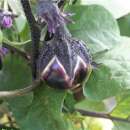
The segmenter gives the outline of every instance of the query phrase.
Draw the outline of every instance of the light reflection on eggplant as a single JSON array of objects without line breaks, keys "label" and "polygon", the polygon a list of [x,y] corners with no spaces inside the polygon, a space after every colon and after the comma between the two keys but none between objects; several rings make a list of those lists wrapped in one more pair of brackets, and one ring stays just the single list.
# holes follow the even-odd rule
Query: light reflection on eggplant
[{"label": "light reflection on eggplant", "polygon": [[61,63],[60,62],[55,55],[53,58],[45,68],[42,73],[41,76],[42,80],[43,80],[47,82],[49,86],[53,86],[59,88],[65,88],[65,86],[71,87],[72,86],[71,83],[70,79]]}]

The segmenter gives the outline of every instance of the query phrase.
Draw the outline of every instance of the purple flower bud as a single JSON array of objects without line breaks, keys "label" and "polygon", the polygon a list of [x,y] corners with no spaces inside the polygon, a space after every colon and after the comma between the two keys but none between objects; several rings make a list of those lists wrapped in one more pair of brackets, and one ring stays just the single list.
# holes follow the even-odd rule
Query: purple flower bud
[{"label": "purple flower bud", "polygon": [[3,24],[1,25],[5,28],[10,28],[12,25],[12,20],[11,16],[4,16],[1,23]]},{"label": "purple flower bud", "polygon": [[63,24],[67,22],[70,22],[70,20],[65,17],[68,15],[61,12],[60,11],[56,3],[50,2],[52,1],[41,0],[38,2],[37,13],[38,17],[38,21],[41,23],[45,21],[47,23],[48,29],[49,32],[54,34],[56,32],[56,28],[60,26],[60,24]]},{"label": "purple flower bud", "polygon": [[9,28],[13,25],[13,21],[14,17],[18,17],[14,14],[11,13],[13,12],[8,11],[0,10],[0,26],[5,28]]},{"label": "purple flower bud", "polygon": [[5,56],[8,52],[8,49],[4,47],[0,47],[0,56],[1,58]]},{"label": "purple flower bud", "polygon": [[83,41],[78,40],[71,37],[66,31],[63,27],[59,27],[56,31],[56,32],[53,39],[52,40],[45,43],[44,43],[38,62],[38,67],[39,77],[44,81],[50,86],[55,87],[57,87],[61,89],[69,89],[80,86],[83,82],[88,74],[89,74],[89,70],[91,66],[92,59],[88,49],[86,47]]}]

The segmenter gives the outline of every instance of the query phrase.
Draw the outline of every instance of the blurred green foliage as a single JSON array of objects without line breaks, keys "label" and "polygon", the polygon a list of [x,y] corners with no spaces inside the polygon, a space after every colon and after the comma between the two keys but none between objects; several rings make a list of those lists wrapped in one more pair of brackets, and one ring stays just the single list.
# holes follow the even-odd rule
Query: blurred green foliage
[{"label": "blurred green foliage", "polygon": [[[68,91],[53,89],[45,84],[42,85],[39,89],[24,96],[20,97],[3,100],[7,104],[9,109],[13,114],[16,120],[16,122],[21,130],[129,130],[130,126],[129,124],[122,122],[117,122],[105,119],[94,118],[85,116],[83,116],[74,109],[79,109],[119,117],[123,119],[129,119],[130,115],[130,111],[129,110],[130,106],[129,102],[130,102],[130,55],[130,15],[123,14],[125,11],[121,10],[121,18],[115,19],[111,13],[97,1],[94,2],[94,5],[89,3],[89,1],[84,4],[79,0],[72,6],[73,1],[67,1],[64,9],[66,12],[75,13],[75,15],[71,18],[76,24],[68,24],[68,27],[73,36],[84,41],[89,48],[95,62],[98,63],[97,67],[94,69],[88,81],[84,85],[83,87],[85,99],[79,102],[74,99],[72,92]],[[1,45],[5,43],[23,52],[31,54],[31,45],[30,30],[26,18],[19,0],[0,0],[0,8],[9,9],[19,15],[14,21],[14,23],[11,29],[0,30],[0,41]],[[23,88],[32,83],[31,67],[28,61],[20,56],[16,53],[10,53],[4,57],[3,62],[3,68],[0,72],[0,90],[11,90]],[[36,8],[37,0],[31,0],[31,6],[33,10],[34,16],[36,16]],[[46,31],[42,31],[41,39],[43,40],[46,33]]]}]

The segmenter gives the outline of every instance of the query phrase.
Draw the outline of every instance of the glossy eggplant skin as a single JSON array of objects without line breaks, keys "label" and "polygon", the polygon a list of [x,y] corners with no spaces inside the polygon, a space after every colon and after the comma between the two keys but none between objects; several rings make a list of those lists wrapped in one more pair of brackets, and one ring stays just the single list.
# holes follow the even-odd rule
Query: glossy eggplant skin
[{"label": "glossy eggplant skin", "polygon": [[89,73],[89,70],[91,66],[92,59],[89,51],[84,42],[71,37],[71,35],[65,29],[63,26],[60,26],[57,30],[52,40],[44,43],[38,60],[38,72],[41,79],[42,80],[46,82],[49,86],[61,89],[70,89],[74,87],[78,86],[82,84],[86,77]]}]

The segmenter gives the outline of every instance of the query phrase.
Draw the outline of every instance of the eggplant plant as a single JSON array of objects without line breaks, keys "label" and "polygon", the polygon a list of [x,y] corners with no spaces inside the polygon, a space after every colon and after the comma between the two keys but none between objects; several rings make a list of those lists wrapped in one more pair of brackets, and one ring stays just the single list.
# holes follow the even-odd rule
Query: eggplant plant
[{"label": "eggplant plant", "polygon": [[[130,10],[125,11],[122,9],[119,14],[115,14],[116,7],[112,9],[111,7],[105,5],[106,0],[101,2],[97,1],[77,0],[0,0],[0,102],[0,113],[3,115],[9,117],[5,120],[9,122],[4,124],[1,116],[0,125],[1,129],[18,130],[128,130],[130,126],[129,124],[130,110],[130,90],[130,38],[122,35],[124,30],[122,30],[122,24],[129,24],[120,22]],[[109,2],[113,5],[115,3]]]}]

